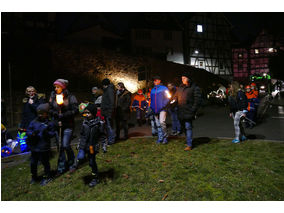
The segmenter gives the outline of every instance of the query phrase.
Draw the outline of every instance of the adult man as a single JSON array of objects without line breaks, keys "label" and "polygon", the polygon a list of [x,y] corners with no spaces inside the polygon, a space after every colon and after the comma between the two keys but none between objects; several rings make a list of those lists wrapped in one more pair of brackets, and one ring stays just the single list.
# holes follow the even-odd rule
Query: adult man
[{"label": "adult man", "polygon": [[153,111],[155,119],[155,122],[157,126],[158,132],[158,138],[157,143],[167,144],[168,141],[167,138],[168,137],[166,125],[166,109],[165,109],[169,101],[169,91],[167,87],[160,84],[161,83],[161,79],[158,75],[153,78],[154,82],[154,87],[151,91],[151,102],[150,106],[152,111]]},{"label": "adult man", "polygon": [[182,84],[178,88],[176,93],[174,97],[174,100],[176,100],[178,104],[178,116],[179,120],[184,127],[185,127],[186,135],[186,139],[187,145],[185,149],[184,150],[189,152],[192,148],[192,123],[195,117],[197,110],[200,105],[201,101],[201,92],[199,87],[194,83],[192,81],[188,73],[184,73],[181,78],[182,82]]},{"label": "adult man", "polygon": [[114,86],[110,81],[110,80],[106,78],[102,80],[103,90],[102,101],[101,106],[102,114],[105,118],[107,131],[108,143],[110,145],[114,144],[115,142],[115,137],[113,127],[113,122],[112,118],[114,111],[115,99],[115,95]]},{"label": "adult man", "polygon": [[128,137],[128,121],[130,117],[130,111],[131,97],[131,93],[127,90],[122,82],[119,82],[117,86],[118,86],[118,88],[116,96],[116,114],[115,118],[116,122],[116,137],[119,141],[120,137],[120,125],[121,123],[124,130],[124,135],[123,139],[126,140]]},{"label": "adult man", "polygon": [[39,97],[37,93],[35,88],[32,86],[30,86],[26,88],[26,96],[23,100],[23,104],[22,119],[20,124],[20,128],[24,129],[28,129],[27,128],[32,120],[33,120],[37,117],[37,113],[36,108],[41,104],[45,102],[46,101],[42,98],[44,97]]}]

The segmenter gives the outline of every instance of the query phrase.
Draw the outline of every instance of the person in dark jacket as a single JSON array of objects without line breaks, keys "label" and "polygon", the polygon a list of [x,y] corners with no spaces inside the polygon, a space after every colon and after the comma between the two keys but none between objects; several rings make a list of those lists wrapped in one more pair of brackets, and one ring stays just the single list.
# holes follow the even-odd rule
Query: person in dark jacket
[{"label": "person in dark jacket", "polygon": [[173,99],[177,101],[178,107],[178,116],[179,120],[185,129],[187,146],[184,150],[189,152],[192,148],[192,125],[193,121],[195,118],[196,113],[201,103],[201,92],[199,87],[192,81],[190,76],[187,72],[182,75],[182,85],[178,88],[176,93]]},{"label": "person in dark jacket", "polygon": [[[177,103],[170,104],[168,111],[171,116],[172,128],[172,135],[176,136],[177,135],[181,134],[181,125],[179,120],[178,119],[178,115],[177,111],[178,111]],[[170,94],[171,97],[174,97],[175,93],[176,93],[177,89],[173,83],[168,83],[168,87]]]},{"label": "person in dark jacket", "polygon": [[151,91],[151,102],[150,106],[153,113],[154,113],[155,121],[158,131],[158,137],[157,144],[167,144],[168,142],[168,136],[166,124],[166,107],[169,101],[169,92],[168,88],[162,85],[161,84],[161,78],[158,76],[154,76],[156,77],[153,77],[154,82],[154,86],[152,90]]},{"label": "person in dark jacket", "polygon": [[118,84],[118,88],[116,96],[116,111],[115,115],[116,125],[116,139],[119,140],[120,138],[120,124],[122,124],[122,127],[124,131],[124,135],[123,140],[129,139],[128,138],[128,121],[130,118],[130,111],[131,97],[131,93],[127,90],[122,82],[119,82]]},{"label": "person in dark jacket", "polygon": [[102,102],[101,104],[102,116],[104,116],[106,122],[107,134],[108,140],[108,144],[111,145],[115,143],[115,134],[113,128],[113,117],[115,105],[115,94],[114,85],[110,83],[110,80],[106,78],[105,80],[104,78],[102,82],[103,88]]},{"label": "person in dark jacket", "polygon": [[100,118],[99,116],[96,116],[97,112],[97,109],[95,105],[91,103],[88,103],[86,107],[84,108],[83,115],[85,118],[83,122],[81,127],[80,136],[79,151],[75,162],[71,170],[71,172],[75,171],[78,167],[80,163],[84,160],[86,152],[88,154],[89,164],[92,170],[92,179],[90,183],[89,184],[90,187],[93,187],[98,184],[98,170],[96,160],[96,154],[99,152],[100,144],[99,142],[102,140],[106,140],[106,136],[105,132],[104,123]]},{"label": "person in dark jacket", "polygon": [[235,81],[233,81],[230,86],[229,91],[230,97],[229,95],[228,99],[230,110],[230,115],[234,120],[235,135],[235,139],[231,142],[236,143],[246,140],[245,132],[243,127],[242,125],[241,118],[245,117],[247,112],[248,103],[246,95],[240,88],[239,90],[239,83]]},{"label": "person in dark jacket", "polygon": [[[78,111],[78,105],[76,97],[67,90],[68,80],[62,79],[58,79],[53,83],[56,90],[52,92],[49,100],[50,108],[50,113],[54,122],[55,120],[59,127],[59,140],[61,140],[59,157],[58,162],[58,166],[57,170],[59,175],[66,171],[74,164],[74,160],[75,156],[71,146],[72,135],[74,130],[75,125],[74,118]],[[66,163],[65,151],[67,155],[68,160]]]},{"label": "person in dark jacket", "polygon": [[27,129],[27,136],[30,138],[28,143],[31,150],[31,170],[32,178],[30,183],[33,184],[35,183],[38,177],[37,172],[38,161],[40,161],[44,167],[44,177],[40,184],[42,186],[47,184],[51,180],[50,167],[49,159],[50,145],[50,138],[55,136],[56,132],[55,131],[55,127],[53,122],[49,121],[48,117],[49,103],[40,104],[37,108],[38,117],[32,121]]},{"label": "person in dark jacket", "polygon": [[39,105],[45,102],[46,101],[42,98],[44,97],[39,97],[37,93],[35,88],[32,86],[30,86],[26,88],[26,96],[23,100],[23,101],[22,120],[19,126],[22,129],[27,129],[27,128],[32,120],[33,120],[37,117],[37,113],[36,110]]}]

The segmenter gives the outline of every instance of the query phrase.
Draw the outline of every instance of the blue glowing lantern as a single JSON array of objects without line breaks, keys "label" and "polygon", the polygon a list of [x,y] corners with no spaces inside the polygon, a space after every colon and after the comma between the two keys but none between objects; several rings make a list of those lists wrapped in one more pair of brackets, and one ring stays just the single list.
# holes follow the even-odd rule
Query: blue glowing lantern
[{"label": "blue glowing lantern", "polygon": [[1,157],[6,157],[11,155],[12,153],[12,148],[7,146],[5,146],[1,148]]},{"label": "blue glowing lantern", "polygon": [[27,141],[27,137],[26,132],[24,132],[18,131],[17,136],[17,140],[20,144],[20,146],[21,152],[25,152],[29,150],[29,149],[26,142]]}]

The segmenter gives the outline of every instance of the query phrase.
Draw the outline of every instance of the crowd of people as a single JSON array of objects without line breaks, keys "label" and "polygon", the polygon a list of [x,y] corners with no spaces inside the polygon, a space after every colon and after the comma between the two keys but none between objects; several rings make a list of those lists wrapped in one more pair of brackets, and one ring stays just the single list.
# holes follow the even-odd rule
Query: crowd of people
[{"label": "crowd of people", "polygon": [[[62,79],[57,79],[53,84],[55,89],[51,93],[47,101],[38,95],[35,88],[31,86],[27,87],[26,92],[27,98],[24,99],[23,113],[20,128],[26,129],[28,140],[28,144],[31,150],[31,184],[35,183],[38,179],[37,172],[38,161],[41,161],[44,168],[44,177],[40,184],[45,186],[51,179],[49,159],[50,145],[50,139],[54,136],[60,146],[57,167],[57,175],[60,175],[67,171],[73,172],[77,170],[84,159],[88,159],[92,172],[93,179],[88,185],[92,187],[98,184],[98,170],[96,162],[96,155],[102,148],[103,152],[107,152],[107,146],[113,145],[116,141],[128,139],[128,123],[131,111],[136,111],[136,116],[138,127],[147,122],[151,125],[152,136],[157,136],[156,144],[167,144],[169,135],[166,123],[167,114],[169,114],[172,122],[171,130],[171,134],[176,136],[184,132],[186,136],[186,145],[183,151],[190,151],[192,148],[192,142],[193,136],[192,132],[193,124],[197,111],[201,104],[202,97],[200,88],[195,84],[187,73],[181,75],[181,85],[177,87],[172,83],[168,83],[167,86],[162,85],[161,79],[158,75],[153,77],[153,82],[154,86],[144,95],[142,88],[138,90],[137,94],[133,96],[126,88],[123,82],[119,82],[115,87],[107,78],[102,81],[102,89],[96,86],[92,88],[93,99],[91,101],[79,104],[76,97],[68,90],[68,80]],[[235,137],[232,143],[238,143],[247,139],[241,121],[244,117],[254,122],[258,101],[258,95],[253,84],[246,86],[244,91],[237,82],[232,82],[227,92],[230,109],[230,116],[234,119]],[[78,149],[78,153],[76,157],[70,143],[72,142],[75,124],[74,117],[80,113],[84,119],[81,125]],[[123,138],[120,137],[121,127],[123,131]],[[247,127],[252,127],[250,122]],[[115,119],[115,129],[113,124]]]}]

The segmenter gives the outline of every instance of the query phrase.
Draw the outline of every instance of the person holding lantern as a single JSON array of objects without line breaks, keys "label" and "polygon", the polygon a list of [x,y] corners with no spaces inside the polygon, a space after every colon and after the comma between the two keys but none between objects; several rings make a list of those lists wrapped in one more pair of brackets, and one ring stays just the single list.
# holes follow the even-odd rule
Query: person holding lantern
[{"label": "person holding lantern", "polygon": [[[74,157],[75,159],[74,153],[71,147],[71,141],[73,132],[75,125],[74,118],[78,111],[78,105],[76,97],[70,93],[67,89],[68,84],[68,80],[62,79],[57,79],[53,84],[56,90],[52,92],[49,100],[50,108],[50,113],[53,120],[56,121],[59,127],[59,136],[58,138],[61,143],[60,147],[57,172],[60,174],[64,173],[67,170],[74,164]],[[65,152],[67,155],[67,162],[66,157]]]},{"label": "person holding lantern", "polygon": [[181,77],[182,83],[178,88],[173,98],[174,102],[176,101],[178,105],[178,118],[182,126],[184,127],[186,135],[186,146],[184,150],[185,151],[190,151],[192,148],[192,123],[195,118],[196,113],[201,103],[201,93],[200,89],[191,79],[190,75],[187,73],[183,73]]},{"label": "person holding lantern", "polygon": [[166,124],[166,108],[168,104],[170,97],[169,91],[167,87],[163,85],[161,85],[161,78],[158,76],[154,76],[156,77],[153,77],[154,82],[154,86],[152,90],[151,91],[151,102],[150,107],[154,115],[155,121],[157,127],[158,133],[158,137],[157,144],[167,144],[168,142],[168,136]]}]

